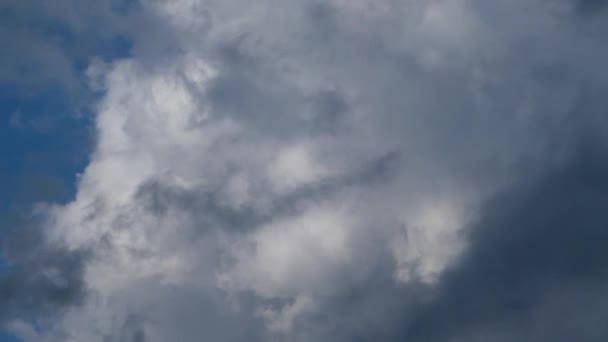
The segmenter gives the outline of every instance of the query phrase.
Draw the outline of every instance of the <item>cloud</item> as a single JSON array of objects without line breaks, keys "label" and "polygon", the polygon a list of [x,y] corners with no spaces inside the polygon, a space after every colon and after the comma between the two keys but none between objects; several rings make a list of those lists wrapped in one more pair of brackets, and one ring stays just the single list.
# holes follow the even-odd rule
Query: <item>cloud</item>
[{"label": "cloud", "polygon": [[14,215],[3,217],[3,234],[0,240],[2,255],[2,259],[6,266],[0,273],[0,294],[3,304],[0,313],[0,324],[5,325],[19,319],[27,319],[34,318],[39,319],[40,325],[53,321],[52,315],[58,312],[63,312],[70,307],[80,304],[85,298],[87,289],[83,279],[88,256],[87,250],[71,250],[61,245],[53,245],[47,244],[40,230],[40,223],[44,218],[33,216]]},{"label": "cloud", "polygon": [[409,337],[414,340],[468,341],[489,340],[493,341],[550,339],[556,341],[565,341],[574,338],[585,341],[601,340],[607,332],[595,319],[604,315],[606,299],[605,287],[606,275],[604,271],[606,256],[603,246],[607,239],[604,199],[606,195],[606,185],[601,175],[606,171],[605,143],[594,143],[592,147],[582,147],[570,161],[542,171],[539,175],[516,186],[487,204],[483,215],[470,231],[470,247],[455,267],[443,274],[436,296],[409,325]]},{"label": "cloud", "polygon": [[[606,127],[603,96],[608,78],[602,67],[608,48],[597,32],[606,30],[600,5],[590,17],[582,2],[445,0],[441,1],[262,1],[252,4],[239,1],[149,1],[138,2],[128,31],[134,44],[130,58],[91,65],[88,74],[95,89],[104,93],[96,106],[97,142],[72,203],[48,207],[44,230],[45,243],[92,254],[83,260],[77,278],[88,291],[81,305],[66,309],[56,325],[35,336],[53,341],[198,341],[203,338],[219,341],[321,341],[534,340],[564,336],[591,341],[606,333],[575,302],[597,302],[593,312],[602,313],[602,213],[604,157]],[[561,325],[560,335],[541,335],[550,322],[562,322],[555,309],[581,313],[577,320]]]},{"label": "cloud", "polygon": [[[129,16],[128,0],[106,0],[88,4],[70,0],[61,0],[51,4],[28,1],[18,1],[8,0],[0,4],[0,16],[2,20],[0,27],[0,36],[3,42],[0,52],[3,56],[3,62],[0,66],[0,85],[5,91],[5,95],[10,101],[23,104],[24,118],[40,116],[41,112],[50,107],[53,113],[45,118],[48,122],[55,122],[64,117],[72,117],[88,113],[90,103],[94,98],[94,92],[87,88],[83,70],[93,57],[107,60],[129,54],[128,24],[126,20]],[[66,113],[57,113],[57,104],[62,104],[61,109]],[[37,101],[39,105],[30,110],[29,105]]]},{"label": "cloud", "polygon": [[605,0],[581,0],[577,2],[576,3],[576,9],[581,12],[584,13],[590,13],[592,14],[603,10],[608,4]]}]

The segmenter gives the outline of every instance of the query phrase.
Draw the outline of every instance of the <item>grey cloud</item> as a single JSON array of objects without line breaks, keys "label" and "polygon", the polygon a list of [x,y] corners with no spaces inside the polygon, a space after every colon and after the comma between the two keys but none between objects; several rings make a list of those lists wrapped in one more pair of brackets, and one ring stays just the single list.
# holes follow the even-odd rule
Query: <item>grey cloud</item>
[{"label": "grey cloud", "polygon": [[[121,4],[129,1],[120,0],[116,1],[110,0],[90,2],[63,0],[51,3],[32,1],[16,1],[11,0],[0,3],[0,38],[3,43],[0,49],[4,59],[0,67],[0,85],[8,87],[14,97],[26,101],[51,93],[56,99],[61,98],[72,115],[87,110],[94,97],[87,87],[84,72],[87,64],[94,58],[112,59],[116,56],[125,56],[128,52],[128,39],[126,18],[128,11],[121,10]],[[60,115],[54,112],[53,120]]]},{"label": "grey cloud", "polygon": [[[118,325],[115,330],[104,334],[103,342],[129,342],[162,341],[169,340],[178,336],[183,342],[194,342],[202,340],[225,341],[235,342],[240,341],[268,341],[269,337],[260,318],[256,317],[253,305],[255,300],[252,296],[244,294],[239,298],[240,305],[238,310],[231,309],[226,301],[222,299],[222,294],[215,290],[207,290],[191,286],[169,285],[163,285],[149,278],[145,283],[141,283],[139,288],[127,290],[121,299],[130,312]],[[151,310],[156,306],[162,310]]]},{"label": "grey cloud", "polygon": [[480,217],[467,231],[469,247],[453,266],[444,271],[436,285],[418,283],[396,284],[393,277],[394,266],[389,255],[377,254],[381,249],[361,249],[371,260],[375,260],[374,272],[359,282],[343,281],[340,295],[324,298],[320,312],[302,319],[294,329],[293,341],[321,340],[326,341],[489,341],[493,342],[550,340],[555,341],[602,341],[608,336],[608,332],[602,320],[608,310],[607,274],[608,253],[605,246],[608,242],[608,220],[606,202],[608,186],[604,176],[608,170],[608,157],[605,152],[606,140],[600,141],[579,135],[579,141],[566,159],[553,163],[544,163],[486,203]]},{"label": "grey cloud", "polygon": [[[606,125],[602,121],[602,100],[594,97],[595,106],[577,83],[581,76],[573,55],[557,56],[558,62],[546,61],[547,54],[559,54],[576,45],[576,35],[559,37],[560,29],[545,36],[543,30],[522,33],[504,18],[496,24],[505,36],[505,58],[487,68],[496,67],[499,79],[480,86],[478,90],[487,102],[479,104],[472,100],[476,92],[465,85],[472,79],[467,64],[483,63],[483,53],[493,45],[472,46],[472,56],[461,56],[454,51],[455,66],[442,70],[425,69],[410,51],[392,51],[382,44],[359,37],[349,40],[333,10],[323,4],[310,10],[315,34],[302,44],[317,50],[324,63],[341,53],[338,47],[347,47],[360,54],[346,56],[327,72],[353,72],[352,66],[375,66],[369,70],[359,70],[362,77],[355,80],[369,82],[367,104],[382,112],[364,122],[377,126],[378,138],[397,139],[406,136],[419,144],[370,164],[368,171],[299,189],[285,198],[275,199],[279,204],[269,217],[280,215],[300,201],[328,197],[336,189],[365,182],[390,169],[392,160],[403,158],[403,165],[429,163],[422,168],[446,167],[437,178],[455,171],[464,174],[472,169],[472,165],[489,156],[492,166],[479,172],[498,172],[503,176],[481,174],[479,182],[507,178],[506,195],[485,205],[481,211],[481,220],[468,230],[470,245],[461,259],[440,278],[436,288],[423,284],[395,284],[393,259],[378,246],[358,250],[377,269],[363,280],[351,281],[344,275],[341,294],[322,298],[321,310],[299,320],[286,340],[307,341],[506,341],[569,340],[600,341],[606,332],[591,316],[602,316],[605,310],[604,275],[606,233],[603,201],[607,191],[601,177],[606,168],[602,152],[569,151],[582,133],[562,134],[565,126]],[[278,130],[278,136],[301,134],[298,118],[289,117],[310,99],[284,84],[246,45],[243,37],[229,49],[222,50],[226,69],[211,86],[209,100],[220,109],[263,132]],[[222,207],[213,193],[193,194],[176,194],[159,184],[139,189],[154,211],[161,212],[169,205],[175,205],[213,217],[222,226],[255,225],[268,219],[251,211],[240,211]],[[331,132],[352,107],[338,92],[325,91],[312,96],[318,131]],[[477,9],[487,25],[500,13],[480,4]],[[565,165],[551,165],[564,150],[574,154]],[[578,317],[569,323],[556,315],[555,311],[572,312]],[[597,298],[591,314],[575,302],[592,303]],[[523,108],[522,101],[530,106],[531,116],[515,114]],[[431,175],[420,175],[419,183],[427,182]],[[583,115],[579,106],[592,106]],[[521,167],[517,174],[509,175],[515,167]],[[287,301],[274,304],[280,307],[288,305]],[[526,46],[530,55],[521,55]],[[512,182],[524,184],[509,188]],[[547,46],[539,42],[548,38]],[[404,107],[415,113],[404,113]]]},{"label": "grey cloud", "polygon": [[118,337],[115,338],[111,337],[105,337],[104,342],[147,342],[146,335],[144,326],[144,320],[140,317],[136,315],[132,315],[127,318],[122,327]]},{"label": "grey cloud", "polygon": [[246,232],[277,219],[294,215],[309,203],[322,200],[333,196],[342,191],[352,188],[366,188],[376,186],[383,182],[387,184],[395,174],[400,166],[398,153],[392,152],[364,164],[360,170],[347,174],[328,177],[317,182],[301,186],[285,194],[272,196],[267,190],[260,193],[260,197],[271,197],[272,199],[267,208],[262,209],[247,206],[243,207],[234,207],[225,201],[222,187],[212,191],[201,188],[197,190],[186,190],[171,184],[167,184],[161,180],[149,180],[140,186],[134,196],[135,200],[147,211],[160,216],[166,215],[172,209],[187,215],[193,215],[195,224],[200,231],[207,231],[213,229],[223,229],[235,232]]},{"label": "grey cloud", "polygon": [[349,105],[339,91],[335,90],[326,90],[314,95],[311,100],[312,106],[312,126],[314,131],[325,131],[334,132],[340,127],[340,123],[343,118],[343,116],[348,115]]},{"label": "grey cloud", "polygon": [[[195,287],[201,274],[190,272],[188,281],[178,285],[151,277],[135,280],[113,297],[133,313],[107,334],[107,341],[134,342],[171,340],[198,341],[204,333],[219,341],[473,341],[604,340],[607,332],[596,318],[606,316],[606,223],[608,184],[602,179],[608,168],[606,153],[605,85],[608,78],[602,67],[606,49],[595,30],[606,27],[578,14],[603,11],[604,1],[573,1],[577,14],[552,13],[548,2],[497,1],[466,1],[463,18],[457,1],[432,2],[447,6],[446,13],[424,13],[428,2],[412,2],[405,12],[398,2],[386,1],[390,13],[363,22],[360,28],[336,5],[283,3],[289,26],[269,20],[234,29],[225,37],[213,31],[223,24],[209,13],[201,30],[181,32],[152,14],[136,24],[134,58],[152,70],[184,52],[199,53],[216,67],[219,75],[210,81],[208,92],[195,100],[210,105],[215,116],[229,117],[246,128],[244,142],[253,135],[277,143],[324,138],[321,161],[338,165],[339,173],[275,195],[262,180],[252,185],[254,194],[269,204],[264,208],[230,206],[223,197],[226,178],[211,179],[204,187],[181,187],[159,176],[139,185],[130,205],[100,209],[125,211],[126,220],[137,220],[139,212],[127,211],[142,208],[160,220],[173,212],[180,219],[163,227],[180,236],[173,245],[150,250],[198,248],[193,254],[211,264],[222,258],[212,252],[197,254],[198,250],[218,248],[207,233],[179,239],[196,231],[218,230],[245,235],[274,220],[297,216],[306,204],[341,199],[340,195],[356,188],[364,202],[352,214],[366,234],[355,242],[352,268],[328,267],[332,274],[324,274],[334,291],[318,290],[317,310],[300,314],[286,334],[269,335],[257,309],[288,310],[298,298],[280,293],[274,298],[263,297],[252,290],[235,294],[240,310],[232,310],[220,290]],[[416,279],[401,284],[395,279],[396,259],[373,232],[404,223],[393,217],[418,195],[431,197],[450,187],[472,191],[483,202],[476,221],[464,228],[467,245],[462,255],[431,285]],[[38,303],[75,304],[83,294],[82,273],[87,261],[83,254],[53,250],[40,256],[46,263],[25,258],[17,259],[33,270],[57,267],[73,285],[73,290],[61,292],[51,280],[16,276],[19,282],[34,283],[18,291],[41,289]],[[437,22],[429,30],[409,31],[426,15]],[[247,11],[247,7],[235,1],[227,11]],[[209,244],[191,246],[181,242],[202,239]],[[116,223],[123,230],[131,229],[128,223]],[[209,1],[209,11],[222,6]],[[155,228],[136,232],[155,234]],[[366,1],[344,1],[355,6]]]},{"label": "grey cloud", "polygon": [[594,14],[605,9],[608,4],[608,2],[604,0],[578,0],[574,2],[576,3],[576,9],[582,13],[590,14]]},{"label": "grey cloud", "polygon": [[605,142],[595,142],[590,146],[583,146],[567,163],[546,169],[510,189],[503,195],[488,203],[479,222],[470,231],[470,248],[457,265],[442,276],[436,297],[406,324],[408,337],[415,341],[536,341],[540,340],[567,341],[574,339],[582,341],[599,341],[608,337],[608,329],[597,322],[598,317],[606,316],[608,293],[604,290],[608,277],[605,271],[608,257],[605,246],[608,241],[606,198],[608,194],[608,184],[603,176],[608,169]]},{"label": "grey cloud", "polygon": [[49,243],[44,238],[39,219],[31,216],[13,215],[5,215],[3,222],[3,231],[0,240],[0,248],[2,259],[7,265],[7,269],[0,274],[0,299],[2,303],[0,310],[0,324],[5,324],[14,319],[37,320],[44,322],[55,318],[70,307],[81,304],[85,299],[87,291],[84,281],[84,272],[90,254],[83,250],[70,250],[62,246]]},{"label": "grey cloud", "polygon": [[405,341],[402,329],[411,317],[415,316],[422,304],[428,299],[432,292],[428,286],[415,282],[407,285],[396,283],[393,274],[395,266],[390,255],[382,253],[378,254],[371,249],[366,249],[367,257],[375,261],[374,270],[366,278],[359,282],[353,283],[344,280],[342,290],[339,295],[323,298],[323,304],[318,314],[308,316],[298,322],[294,330],[294,341],[301,341],[319,340],[324,341],[355,341],[359,342],[378,341]]},{"label": "grey cloud", "polygon": [[163,216],[169,209],[176,209],[187,214],[197,216],[196,223],[199,229],[206,230],[220,227],[226,229],[245,230],[249,227],[253,227],[259,224],[262,219],[252,208],[233,208],[226,204],[222,203],[220,196],[217,192],[201,189],[197,191],[184,190],[169,184],[165,184],[161,181],[148,181],[137,190],[136,199],[145,209],[157,215]]}]

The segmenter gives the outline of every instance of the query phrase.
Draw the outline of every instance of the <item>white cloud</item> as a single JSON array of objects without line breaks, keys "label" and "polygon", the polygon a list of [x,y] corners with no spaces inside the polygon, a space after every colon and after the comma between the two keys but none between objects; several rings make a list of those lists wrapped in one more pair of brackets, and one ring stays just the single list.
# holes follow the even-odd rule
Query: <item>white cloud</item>
[{"label": "white cloud", "polygon": [[331,203],[322,203],[321,205],[306,209],[300,215],[277,220],[253,233],[251,237],[234,245],[231,250],[236,264],[220,277],[220,284],[229,289],[252,289],[261,296],[268,298],[289,298],[296,297],[300,294],[331,292],[336,285],[328,281],[339,270],[349,264],[352,251],[350,245],[353,223],[348,220],[348,208],[337,208]]},{"label": "white cloud", "polygon": [[397,263],[396,277],[400,280],[407,283],[413,279],[419,279],[425,283],[434,284],[445,267],[461,253],[466,243],[464,239],[463,229],[468,223],[465,210],[458,207],[464,205],[464,199],[454,200],[443,199],[438,196],[427,203],[423,201],[418,209],[403,218],[405,234],[393,240],[393,247]]},{"label": "white cloud", "polygon": [[293,190],[303,185],[310,184],[320,180],[325,176],[326,177],[328,172],[324,169],[325,167],[315,160],[314,147],[304,144],[294,144],[296,145],[286,147],[279,151],[277,156],[274,161],[270,164],[269,171],[271,181],[273,185],[278,191]]}]

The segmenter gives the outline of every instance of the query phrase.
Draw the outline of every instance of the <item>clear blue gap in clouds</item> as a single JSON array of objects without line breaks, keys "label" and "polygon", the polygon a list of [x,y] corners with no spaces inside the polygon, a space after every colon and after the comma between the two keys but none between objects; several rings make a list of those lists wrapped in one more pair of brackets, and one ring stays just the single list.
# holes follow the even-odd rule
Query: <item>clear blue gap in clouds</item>
[{"label": "clear blue gap in clouds", "polygon": [[19,341],[15,336],[5,333],[0,332],[0,342],[19,342]]},{"label": "clear blue gap in clouds", "polygon": [[0,109],[5,119],[0,124],[0,151],[3,161],[0,167],[0,185],[3,195],[0,199],[0,209],[5,210],[12,208],[27,206],[38,200],[66,201],[74,190],[74,175],[82,169],[86,162],[86,143],[89,138],[87,117],[75,118],[67,113],[67,109],[61,98],[51,91],[29,99],[18,99],[9,92],[3,92],[0,96]]}]

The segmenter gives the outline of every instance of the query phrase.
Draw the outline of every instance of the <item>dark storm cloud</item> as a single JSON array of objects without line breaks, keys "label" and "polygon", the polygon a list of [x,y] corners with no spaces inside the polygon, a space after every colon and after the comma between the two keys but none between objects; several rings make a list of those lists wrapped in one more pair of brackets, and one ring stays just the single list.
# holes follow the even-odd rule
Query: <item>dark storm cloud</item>
[{"label": "dark storm cloud", "polygon": [[608,199],[608,155],[605,144],[594,142],[577,149],[574,157],[565,164],[551,167],[519,184],[486,205],[481,220],[470,230],[470,247],[458,264],[442,275],[436,297],[427,305],[423,306],[410,322],[404,322],[409,341],[531,341],[547,340],[556,341],[599,341],[608,338],[608,328],[595,321],[608,313]]},{"label": "dark storm cloud", "polygon": [[2,220],[2,234],[0,238],[0,257],[7,266],[0,274],[0,325],[17,318],[28,320],[33,319],[44,321],[56,317],[66,309],[83,301],[86,295],[86,287],[84,283],[84,270],[89,257],[87,252],[80,250],[69,250],[61,246],[54,245],[46,241],[41,230],[39,219],[31,216],[13,215]]},{"label": "dark storm cloud", "polygon": [[575,9],[581,13],[590,14],[594,14],[600,11],[605,10],[608,5],[608,1],[604,0],[575,0]]},{"label": "dark storm cloud", "polygon": [[453,266],[446,270],[435,285],[412,282],[400,285],[393,280],[394,264],[389,254],[377,254],[379,249],[364,249],[369,258],[377,262],[372,273],[361,282],[344,281],[341,294],[323,298],[322,310],[302,319],[294,329],[295,340],[348,341],[471,342],[546,341],[604,341],[608,336],[608,332],[603,319],[608,313],[608,182],[608,156],[606,143],[593,139],[580,138],[586,142],[572,146],[571,155],[564,161],[539,165],[536,172],[527,174],[485,205],[480,218],[468,229],[469,247]]}]

